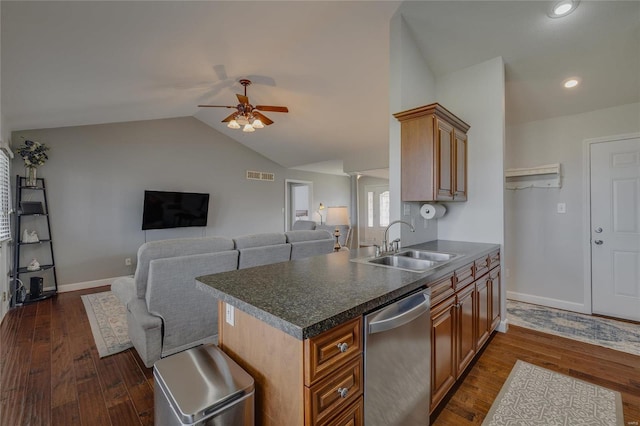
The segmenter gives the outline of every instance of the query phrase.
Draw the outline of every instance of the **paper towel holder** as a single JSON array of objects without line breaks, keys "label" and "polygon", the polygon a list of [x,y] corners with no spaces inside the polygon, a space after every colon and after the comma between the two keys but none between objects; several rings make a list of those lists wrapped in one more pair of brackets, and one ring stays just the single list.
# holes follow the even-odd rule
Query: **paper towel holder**
[{"label": "paper towel holder", "polygon": [[432,219],[436,219],[440,218],[444,216],[446,212],[446,206],[439,204],[427,204],[422,205],[420,209],[420,214],[423,218],[428,220]]}]

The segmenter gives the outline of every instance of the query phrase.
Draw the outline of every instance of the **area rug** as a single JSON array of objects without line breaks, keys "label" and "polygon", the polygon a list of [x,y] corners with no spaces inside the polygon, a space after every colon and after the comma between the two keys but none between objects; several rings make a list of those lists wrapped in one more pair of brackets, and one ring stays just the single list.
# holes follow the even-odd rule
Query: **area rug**
[{"label": "area rug", "polygon": [[565,311],[517,301],[507,300],[507,317],[510,324],[597,345],[640,356],[640,325],[611,319]]},{"label": "area rug", "polygon": [[115,295],[110,291],[107,292],[97,293],[81,296],[90,324],[92,332],[99,354],[101,358],[120,352],[133,346],[129,338],[126,317],[126,308]]},{"label": "area rug", "polygon": [[515,365],[482,424],[487,426],[518,425],[522,426],[557,425],[624,426],[621,394],[615,391],[561,374],[518,360]]}]

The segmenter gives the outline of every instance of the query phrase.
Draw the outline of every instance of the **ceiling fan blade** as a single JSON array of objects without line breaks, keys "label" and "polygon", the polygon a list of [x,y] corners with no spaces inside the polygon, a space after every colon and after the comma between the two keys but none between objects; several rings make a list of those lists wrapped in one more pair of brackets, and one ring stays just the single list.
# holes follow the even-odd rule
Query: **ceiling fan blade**
[{"label": "ceiling fan blade", "polygon": [[274,106],[262,105],[258,105],[254,108],[263,111],[281,112],[285,113],[289,112],[287,107],[283,106]]},{"label": "ceiling fan blade", "polygon": [[238,94],[236,95],[238,99],[241,104],[249,104],[249,100],[247,96],[240,94]]},{"label": "ceiling fan blade", "polygon": [[221,121],[222,122],[229,122],[234,119],[234,118],[236,114],[237,113],[234,113],[230,115]]},{"label": "ceiling fan blade", "polygon": [[273,121],[261,113],[254,110],[253,113],[254,116],[259,119],[265,125],[269,125],[273,123]]},{"label": "ceiling fan blade", "polygon": [[216,105],[206,105],[202,104],[204,105],[198,105],[198,107],[214,107],[227,108],[231,108],[236,109],[236,106],[232,106]]}]

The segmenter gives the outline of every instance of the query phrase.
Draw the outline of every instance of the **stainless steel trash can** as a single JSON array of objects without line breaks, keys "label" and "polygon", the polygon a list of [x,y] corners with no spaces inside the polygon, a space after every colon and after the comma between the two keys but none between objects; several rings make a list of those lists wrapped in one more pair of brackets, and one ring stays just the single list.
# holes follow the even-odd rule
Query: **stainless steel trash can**
[{"label": "stainless steel trash can", "polygon": [[161,359],[154,364],[155,426],[195,425],[218,426],[254,426],[254,379],[215,345],[204,345]]}]

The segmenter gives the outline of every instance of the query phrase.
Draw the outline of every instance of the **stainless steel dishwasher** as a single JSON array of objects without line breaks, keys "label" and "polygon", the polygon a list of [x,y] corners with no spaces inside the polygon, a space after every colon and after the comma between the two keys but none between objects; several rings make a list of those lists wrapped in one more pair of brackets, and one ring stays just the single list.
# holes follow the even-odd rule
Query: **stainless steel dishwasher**
[{"label": "stainless steel dishwasher", "polygon": [[430,320],[430,289],[424,289],[365,315],[365,352],[364,356],[365,368],[365,385],[364,396],[365,426],[425,426],[429,424],[431,339]]}]

